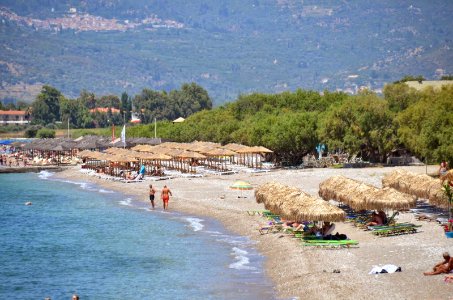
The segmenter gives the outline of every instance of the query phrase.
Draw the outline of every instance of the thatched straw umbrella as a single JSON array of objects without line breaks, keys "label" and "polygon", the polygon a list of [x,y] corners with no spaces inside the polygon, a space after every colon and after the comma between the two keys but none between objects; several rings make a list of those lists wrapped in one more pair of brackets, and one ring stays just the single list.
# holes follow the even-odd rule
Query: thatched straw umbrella
[{"label": "thatched straw umbrella", "polygon": [[187,166],[187,171],[189,172],[193,172],[193,166],[192,162],[196,161],[194,160],[206,159],[206,156],[196,152],[183,150],[183,151],[176,155],[175,157],[180,159],[182,171],[186,171],[185,166]]},{"label": "thatched straw umbrella", "polygon": [[[227,169],[226,164],[226,160],[222,160],[222,158],[227,157],[231,160],[231,156],[232,158],[237,153],[230,150],[218,148],[217,148],[206,152],[204,153],[209,157],[208,162],[208,164],[211,168],[213,165],[215,169],[225,170]],[[213,158],[216,158],[219,162],[220,160],[220,168],[217,167]]]},{"label": "thatched straw umbrella", "polygon": [[371,197],[367,198],[367,209],[383,210],[387,209],[398,210],[406,210],[412,208],[416,206],[416,198],[408,194],[402,193],[392,188],[385,187],[387,188],[380,189]]},{"label": "thatched straw umbrella", "polygon": [[379,189],[371,185],[355,180],[341,176],[332,176],[319,185],[319,195],[326,200],[334,200],[342,202],[348,205],[353,209],[358,211],[366,209],[373,210],[382,210],[389,209],[396,210],[407,209],[415,206],[416,204],[415,198],[400,192],[392,188]]},{"label": "thatched straw umbrella", "polygon": [[329,203],[318,198],[315,198],[308,194],[296,188],[283,185],[282,184],[273,182],[274,183],[267,183],[259,187],[255,191],[256,199],[258,203],[264,203],[265,207],[275,213],[279,214],[284,218],[299,221],[330,221],[328,222],[343,221],[345,218],[345,212],[337,207],[329,204]]},{"label": "thatched straw umbrella", "polygon": [[367,209],[366,201],[367,197],[373,195],[378,189],[374,187],[343,176],[334,176],[322,182],[319,186],[319,194],[323,199],[328,200],[334,200],[342,202],[348,205],[355,210],[360,210]]},{"label": "thatched straw umbrella", "polygon": [[382,180],[383,187],[392,187],[398,190],[398,191],[412,195],[420,199],[426,199],[432,204],[441,207],[449,207],[448,199],[443,190],[442,184],[442,180],[440,179],[433,178],[425,174],[417,174],[404,170],[396,170],[387,174],[386,174]]},{"label": "thatched straw umbrella", "polygon": [[240,144],[232,143],[228,143],[230,144],[227,144],[221,147],[235,152],[237,152],[237,151],[242,149],[246,147],[248,147]]},{"label": "thatched straw umbrella", "polygon": [[84,150],[80,152],[76,155],[79,157],[86,158],[84,157],[89,157],[89,155],[93,152],[90,150]]}]

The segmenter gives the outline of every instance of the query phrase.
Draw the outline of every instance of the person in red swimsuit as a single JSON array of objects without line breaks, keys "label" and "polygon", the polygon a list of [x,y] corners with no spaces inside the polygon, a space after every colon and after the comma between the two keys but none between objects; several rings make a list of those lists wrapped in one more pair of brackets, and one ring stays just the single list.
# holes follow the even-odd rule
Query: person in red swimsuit
[{"label": "person in red swimsuit", "polygon": [[168,209],[168,204],[170,196],[172,196],[172,194],[169,188],[165,185],[161,192],[161,197],[163,201],[163,205],[165,211],[166,210]]}]

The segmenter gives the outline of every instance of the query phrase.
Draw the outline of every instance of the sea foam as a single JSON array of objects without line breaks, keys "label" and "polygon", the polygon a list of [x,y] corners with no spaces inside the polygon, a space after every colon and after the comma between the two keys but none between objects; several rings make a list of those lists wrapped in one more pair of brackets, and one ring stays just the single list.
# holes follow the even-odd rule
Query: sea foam
[{"label": "sea foam", "polygon": [[235,262],[230,264],[229,268],[241,270],[255,270],[256,268],[247,265],[251,262],[247,256],[245,256],[249,253],[245,250],[234,247],[231,249],[233,250],[232,254],[236,260]]},{"label": "sea foam", "polygon": [[132,200],[131,198],[127,198],[125,199],[118,202],[118,203],[125,206],[132,206],[131,202]]},{"label": "sea foam", "polygon": [[54,175],[54,173],[49,172],[45,170],[44,170],[40,172],[39,173],[38,177],[42,179],[46,179]]},{"label": "sea foam", "polygon": [[189,222],[189,226],[194,230],[192,231],[199,231],[203,229],[204,227],[204,226],[201,222],[204,220],[197,218],[189,217],[184,219]]}]

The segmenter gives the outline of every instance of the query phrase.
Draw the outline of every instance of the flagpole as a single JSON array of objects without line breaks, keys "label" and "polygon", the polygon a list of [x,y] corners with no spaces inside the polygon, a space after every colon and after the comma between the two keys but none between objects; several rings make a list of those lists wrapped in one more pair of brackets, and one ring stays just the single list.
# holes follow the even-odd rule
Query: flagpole
[{"label": "flagpole", "polygon": [[124,138],[123,145],[123,149],[125,149],[126,143],[126,124],[125,119],[125,115],[123,112],[123,116],[124,130]]},{"label": "flagpole", "polygon": [[157,137],[157,127],[156,118],[154,118],[155,127],[154,125],[155,129],[154,127],[155,131],[154,129],[155,137],[156,139]]}]

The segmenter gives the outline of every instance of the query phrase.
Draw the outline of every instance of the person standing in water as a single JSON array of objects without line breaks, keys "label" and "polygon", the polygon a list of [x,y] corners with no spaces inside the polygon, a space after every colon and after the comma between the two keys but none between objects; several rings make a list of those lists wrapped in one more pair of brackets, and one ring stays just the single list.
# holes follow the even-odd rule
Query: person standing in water
[{"label": "person standing in water", "polygon": [[172,194],[169,188],[165,185],[161,192],[161,197],[163,201],[163,204],[164,210],[168,210],[168,204],[170,196],[171,195],[172,197]]},{"label": "person standing in water", "polygon": [[154,202],[156,190],[153,188],[151,184],[149,186],[149,199],[151,203],[153,209],[155,208],[155,204]]}]

